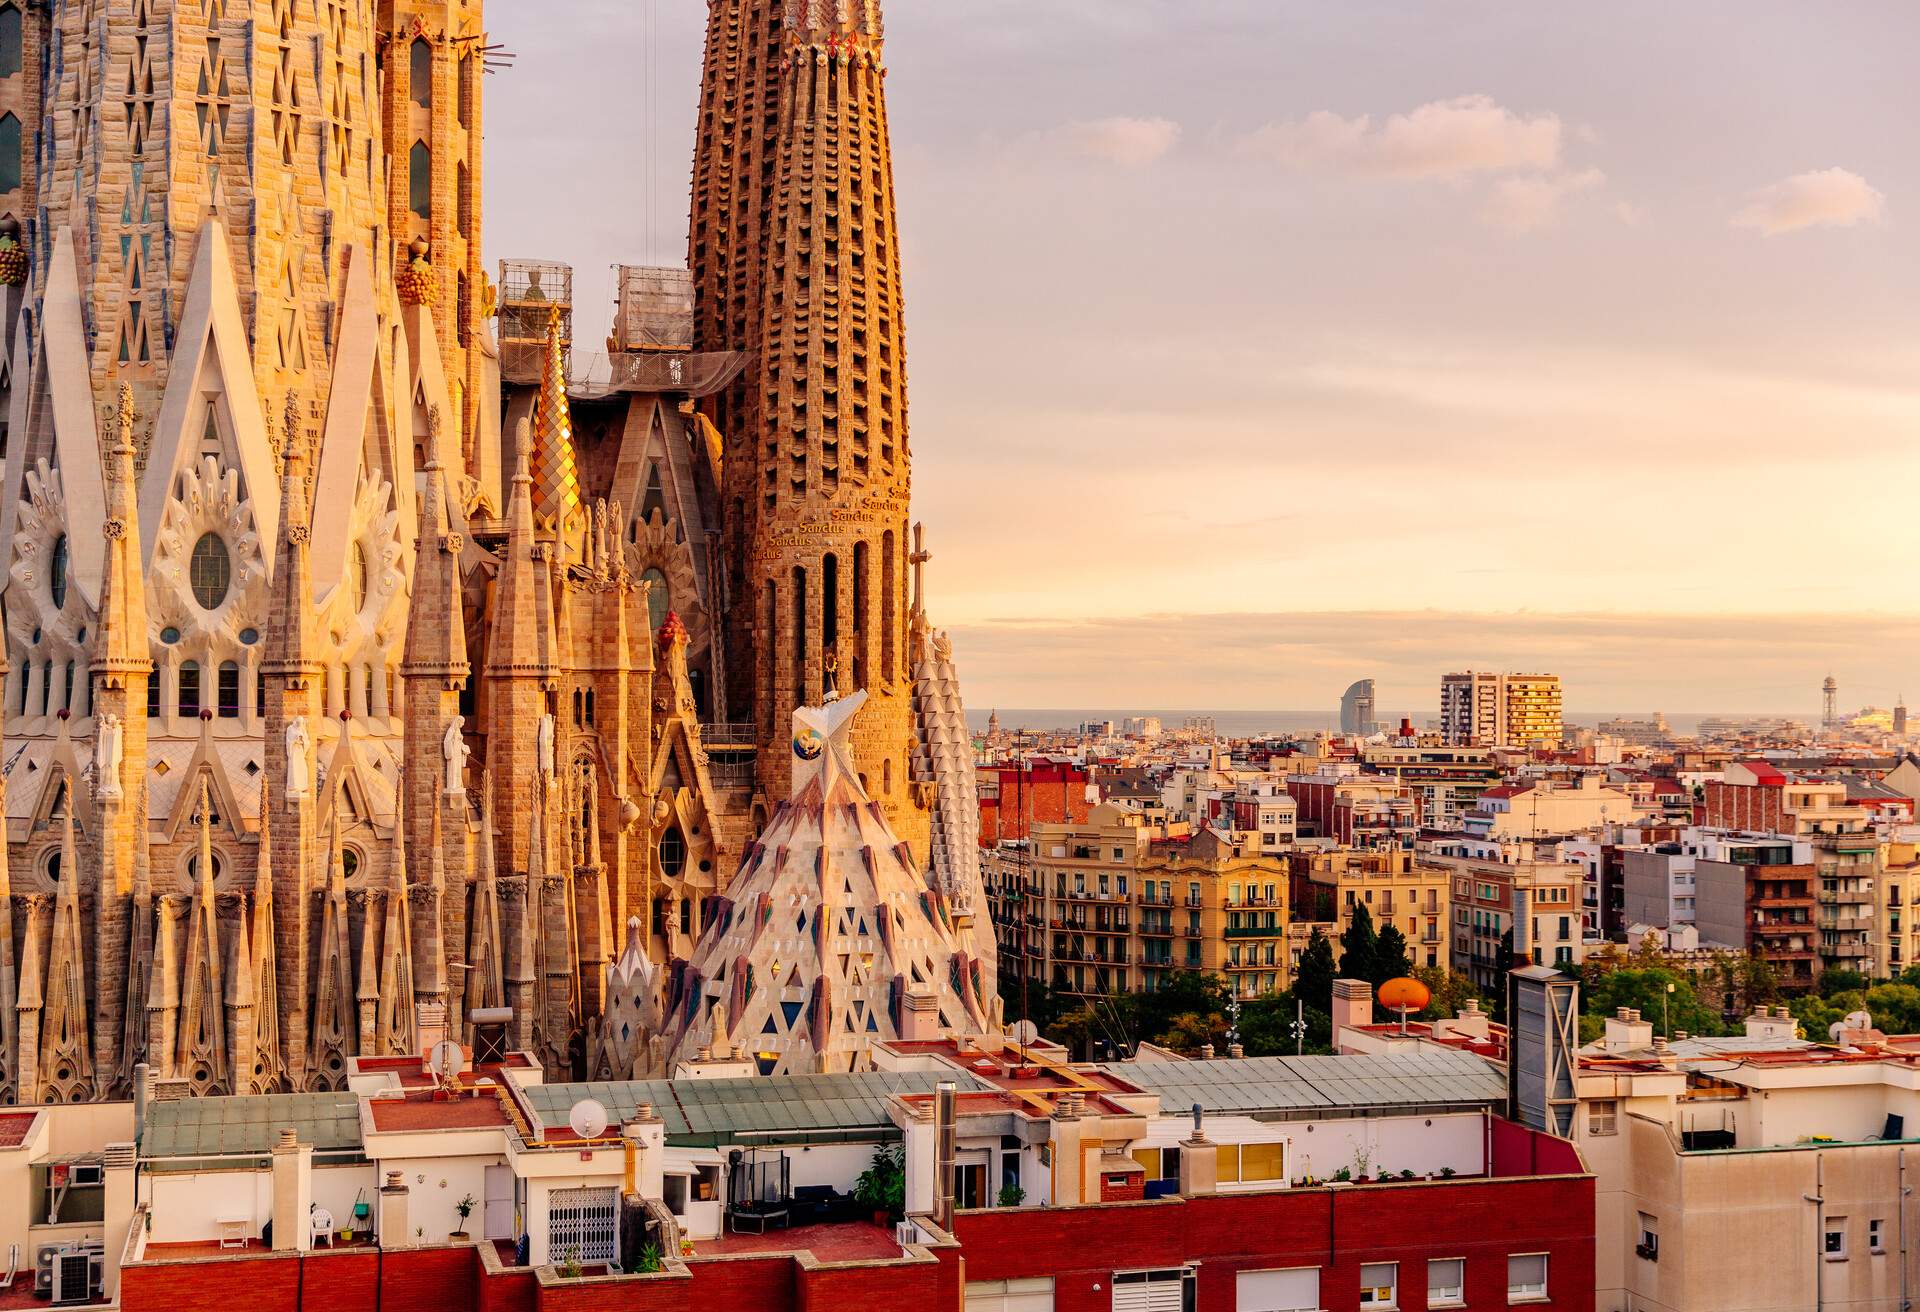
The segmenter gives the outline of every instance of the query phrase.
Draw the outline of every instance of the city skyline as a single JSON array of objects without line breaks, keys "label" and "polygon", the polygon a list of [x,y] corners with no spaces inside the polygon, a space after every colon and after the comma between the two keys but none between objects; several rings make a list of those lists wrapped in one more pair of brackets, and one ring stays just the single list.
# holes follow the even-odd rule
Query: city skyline
[{"label": "city skyline", "polygon": [[[1384,6],[1133,3],[897,8],[891,62],[910,90],[892,108],[908,262],[918,514],[931,524],[933,620],[952,629],[973,705],[1155,702],[1171,671],[1193,704],[1281,707],[1329,703],[1354,676],[1380,679],[1382,704],[1406,704],[1453,667],[1555,668],[1573,705],[1808,712],[1830,670],[1863,701],[1890,702],[1904,687],[1913,626],[1897,613],[1915,557],[1858,498],[1900,471],[1920,406],[1914,256],[1901,240],[1916,182],[1891,123],[1914,97],[1894,52],[1910,48],[1920,17],[1890,4],[1851,10],[1844,26],[1781,4],[1671,10],[1637,5],[1530,19],[1494,4],[1407,13]],[[562,5],[610,36],[583,53],[552,15],[500,10],[489,24],[521,66],[491,82],[488,256],[554,256],[580,269],[582,339],[594,340],[616,260],[680,261],[700,6]],[[599,91],[557,110],[548,75],[564,57]],[[581,202],[553,213],[555,188]]]}]

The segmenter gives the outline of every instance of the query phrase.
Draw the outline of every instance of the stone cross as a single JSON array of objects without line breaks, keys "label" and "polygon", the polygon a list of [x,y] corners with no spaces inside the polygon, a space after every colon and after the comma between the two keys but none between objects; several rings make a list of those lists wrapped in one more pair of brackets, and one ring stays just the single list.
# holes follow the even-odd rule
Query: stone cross
[{"label": "stone cross", "polygon": [[914,523],[913,528],[913,549],[907,558],[913,569],[913,610],[917,612],[924,610],[923,565],[931,559],[931,553],[924,547],[924,523]]}]

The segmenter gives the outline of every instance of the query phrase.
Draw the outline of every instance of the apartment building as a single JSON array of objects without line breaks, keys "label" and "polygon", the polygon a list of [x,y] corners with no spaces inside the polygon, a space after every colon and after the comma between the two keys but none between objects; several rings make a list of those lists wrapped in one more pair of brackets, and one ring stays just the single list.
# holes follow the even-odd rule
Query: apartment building
[{"label": "apartment building", "polygon": [[1575,1074],[1575,1141],[1597,1184],[1596,1269],[1597,1307],[1645,1312],[1750,1312],[1754,1309],[1900,1309],[1920,1282],[1920,1244],[1915,1243],[1909,1155],[1920,1112],[1920,1040],[1887,1038],[1870,1031],[1843,1033],[1844,1047],[1795,1038],[1795,1022],[1784,1008],[1761,1008],[1748,1018],[1743,1036],[1657,1040],[1651,1019],[1627,1010],[1606,1021],[1604,1038],[1580,1051]]},{"label": "apartment building", "polygon": [[1286,988],[1292,977],[1287,945],[1287,867],[1281,857],[1257,853],[1214,830],[1173,838],[1135,812],[1103,803],[1080,825],[1036,825],[1030,845],[989,853],[984,867],[1003,975],[1038,982],[1058,992],[1089,997],[1155,989],[1170,970],[1203,970],[1223,974],[1243,997]]},{"label": "apartment building", "polygon": [[1296,841],[1298,804],[1278,779],[1265,779],[1257,781],[1244,781],[1217,796],[1208,797],[1204,806],[1206,826],[1227,832],[1235,844],[1255,853],[1278,854],[1290,849]]},{"label": "apartment building", "polygon": [[1501,939],[1512,930],[1513,963],[1570,967],[1583,958],[1584,946],[1581,894],[1583,869],[1576,863],[1527,857],[1504,860],[1494,856],[1470,854],[1463,844],[1439,844],[1422,858],[1452,875],[1452,969],[1468,975],[1483,992],[1505,987],[1499,969]]},{"label": "apartment building", "polygon": [[1879,973],[1890,977],[1899,975],[1910,966],[1920,962],[1920,837],[1911,826],[1904,826],[1880,849],[1880,896],[1876,899],[1878,927],[1874,940],[1884,951]]},{"label": "apartment building", "polygon": [[1408,788],[1419,806],[1420,821],[1429,828],[1462,829],[1464,814],[1473,809],[1483,793],[1499,784],[1501,773],[1488,748],[1412,741],[1409,733],[1396,742],[1363,745],[1360,755],[1368,770],[1392,778]]},{"label": "apartment building", "polygon": [[1357,906],[1365,905],[1377,929],[1391,923],[1404,935],[1415,966],[1444,967],[1449,964],[1448,929],[1451,916],[1453,877],[1449,869],[1428,864],[1406,850],[1335,849],[1328,851],[1302,851],[1288,855],[1291,911],[1297,920],[1326,923],[1331,938],[1347,930]]},{"label": "apartment building", "polygon": [[1875,947],[1876,889],[1880,844],[1867,807],[1852,803],[1844,781],[1799,776],[1762,761],[1738,761],[1727,764],[1721,779],[1704,782],[1704,817],[1707,827],[1803,838],[1810,844],[1818,882],[1816,892],[1818,951],[1822,965],[1883,974],[1885,963]]},{"label": "apartment building", "polygon": [[1461,829],[1472,836],[1500,840],[1524,836],[1535,837],[1580,833],[1634,818],[1642,809],[1627,791],[1610,785],[1597,773],[1588,773],[1569,784],[1538,782],[1490,787],[1462,817]]},{"label": "apartment building", "polygon": [[1561,680],[1553,674],[1470,671],[1443,675],[1441,686],[1441,730],[1446,740],[1453,744],[1523,750],[1558,746],[1564,735]]},{"label": "apartment building", "polygon": [[1035,823],[1072,824],[1085,822],[1093,805],[1098,801],[1098,789],[1084,768],[1069,761],[1038,759],[978,767],[976,773],[981,843],[986,846],[1027,838]]},{"label": "apartment building", "polygon": [[1815,882],[1817,877],[1811,844],[1804,840],[1689,830],[1685,840],[1696,852],[1692,870],[1695,925],[1703,944],[1725,945],[1769,962],[1782,988],[1810,989],[1818,980]]},{"label": "apartment building", "polygon": [[1297,802],[1296,830],[1301,837],[1326,838],[1343,847],[1382,848],[1394,847],[1411,848],[1420,826],[1419,807],[1409,786],[1393,779],[1349,773],[1333,773],[1323,769],[1315,774],[1287,776],[1286,789]]}]

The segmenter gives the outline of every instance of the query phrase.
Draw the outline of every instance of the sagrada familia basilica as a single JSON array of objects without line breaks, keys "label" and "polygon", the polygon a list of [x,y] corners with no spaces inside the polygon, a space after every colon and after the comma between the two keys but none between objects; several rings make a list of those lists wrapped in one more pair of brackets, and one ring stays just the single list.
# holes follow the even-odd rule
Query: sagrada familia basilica
[{"label": "sagrada familia basilica", "polygon": [[557,1076],[628,1079],[717,1055],[769,1072],[860,1069],[867,1041],[925,1023],[974,1031],[997,1024],[992,937],[979,892],[971,752],[949,646],[926,618],[921,531],[911,523],[902,283],[887,122],[880,0],[711,0],[694,162],[689,269],[625,268],[606,351],[575,349],[568,266],[509,259],[494,280],[481,263],[482,84],[490,57],[480,0],[0,0],[0,411],[5,861],[0,863],[0,1103],[123,1098],[140,1068],[175,1095],[340,1088],[351,1056],[413,1053],[492,1025]]}]

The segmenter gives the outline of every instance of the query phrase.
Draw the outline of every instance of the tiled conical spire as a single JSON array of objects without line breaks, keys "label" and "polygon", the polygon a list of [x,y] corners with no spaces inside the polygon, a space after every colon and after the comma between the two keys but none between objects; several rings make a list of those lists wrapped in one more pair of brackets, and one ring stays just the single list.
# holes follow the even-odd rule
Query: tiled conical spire
[{"label": "tiled conical spire", "polygon": [[536,513],[543,524],[564,523],[580,514],[582,502],[567,393],[566,358],[561,345],[561,314],[557,304],[550,311],[541,385],[533,416],[532,471]]}]

